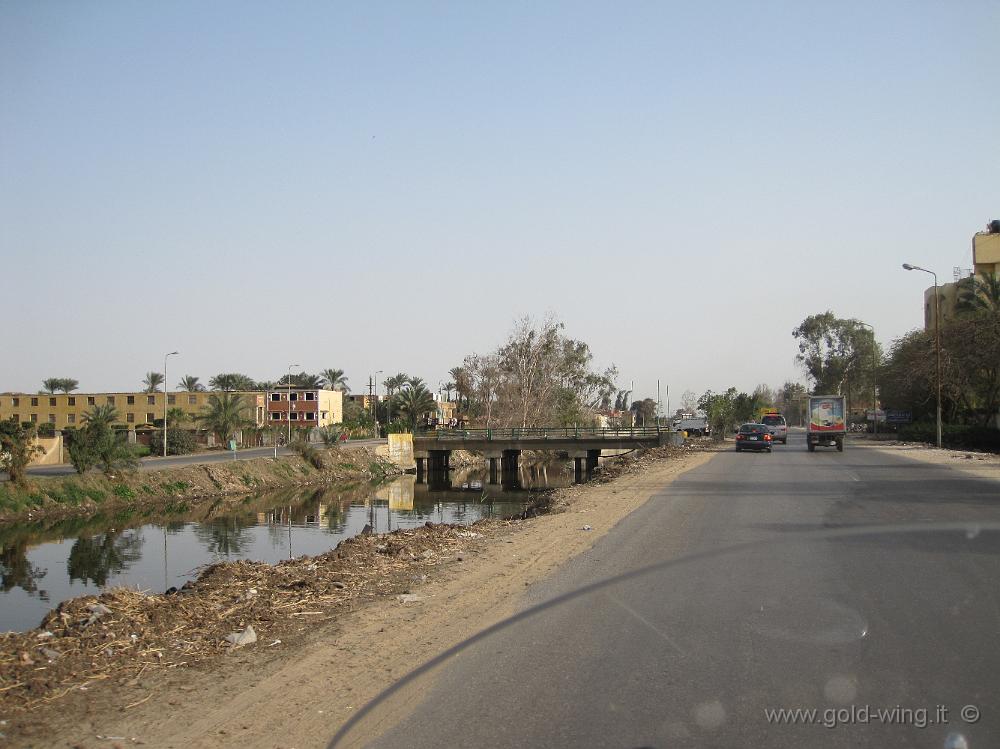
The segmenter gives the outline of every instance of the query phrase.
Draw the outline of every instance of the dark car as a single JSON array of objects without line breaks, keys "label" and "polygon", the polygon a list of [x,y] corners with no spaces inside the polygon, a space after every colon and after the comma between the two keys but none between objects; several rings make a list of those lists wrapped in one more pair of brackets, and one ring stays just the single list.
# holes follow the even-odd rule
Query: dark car
[{"label": "dark car", "polygon": [[737,452],[744,450],[764,450],[768,452],[772,451],[773,438],[770,429],[767,425],[756,423],[748,423],[740,426],[736,433],[736,443],[735,448]]}]

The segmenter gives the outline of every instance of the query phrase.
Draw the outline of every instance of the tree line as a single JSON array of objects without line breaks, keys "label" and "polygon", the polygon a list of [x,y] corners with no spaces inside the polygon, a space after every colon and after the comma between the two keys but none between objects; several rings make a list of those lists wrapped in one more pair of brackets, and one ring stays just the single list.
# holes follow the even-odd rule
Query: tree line
[{"label": "tree line", "polygon": [[[344,370],[333,368],[328,368],[316,374],[301,372],[286,374],[277,380],[258,381],[243,373],[221,373],[209,378],[207,388],[196,375],[184,375],[175,387],[179,391],[195,392],[216,391],[260,391],[290,386],[294,388],[311,389],[321,388],[351,392]],[[55,377],[42,380],[41,394],[71,393],[79,389],[79,381],[72,378]],[[159,392],[164,387],[164,374],[152,371],[147,373],[141,382],[142,392],[151,393]]]}]

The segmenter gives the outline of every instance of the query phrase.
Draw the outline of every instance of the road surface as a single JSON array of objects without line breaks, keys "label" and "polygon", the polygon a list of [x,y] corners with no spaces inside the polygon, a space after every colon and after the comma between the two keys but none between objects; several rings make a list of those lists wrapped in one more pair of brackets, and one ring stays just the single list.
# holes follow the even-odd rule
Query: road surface
[{"label": "road surface", "polygon": [[[808,454],[800,431],[771,454],[726,453],[684,475],[613,529],[590,550],[530,590],[525,608],[598,581],[661,563],[666,567],[546,610],[475,645],[411,687],[405,698],[374,712],[392,727],[374,745],[395,747],[744,746],[792,747],[813,746],[944,746],[949,734],[960,733],[971,747],[996,746],[1000,735],[1000,596],[1000,534],[977,526],[1000,520],[1000,484],[851,443],[842,454],[827,448]],[[857,527],[920,524],[925,532],[843,536]],[[817,709],[817,713],[798,713],[798,726],[770,710]],[[963,530],[928,531],[935,523],[961,523]],[[716,554],[720,549],[761,542],[736,554]],[[670,560],[701,553],[697,562],[670,566]],[[376,735],[374,722],[360,728],[370,738]]]},{"label": "road surface", "polygon": [[[239,449],[234,455],[230,450],[177,456],[143,458],[140,462],[140,470],[147,471],[181,466],[251,459],[274,456],[274,447]],[[27,472],[33,476],[57,476],[74,474],[75,470],[69,463],[58,465],[30,467]],[[386,443],[383,439],[350,440],[343,444],[347,449],[364,446],[372,447]],[[288,447],[278,447],[278,456],[291,453]],[[0,473],[0,480],[7,480],[6,473]]]}]

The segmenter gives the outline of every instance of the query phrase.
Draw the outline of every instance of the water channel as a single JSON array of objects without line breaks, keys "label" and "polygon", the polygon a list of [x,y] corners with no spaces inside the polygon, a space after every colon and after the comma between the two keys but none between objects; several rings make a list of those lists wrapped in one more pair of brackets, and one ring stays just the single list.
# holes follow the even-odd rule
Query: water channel
[{"label": "water channel", "polygon": [[572,484],[572,463],[555,463],[520,466],[520,489],[489,485],[485,469],[461,469],[450,472],[450,487],[418,485],[413,475],[403,475],[388,483],[343,489],[331,487],[289,490],[251,495],[234,503],[232,499],[190,507],[182,502],[157,512],[127,511],[59,522],[15,525],[0,528],[0,631],[21,631],[38,626],[45,614],[65,599],[99,592],[102,588],[125,586],[158,593],[197,577],[203,567],[221,561],[246,559],[273,563],[287,558],[324,553],[370,524],[379,533],[435,522],[468,524],[485,517],[514,515],[520,512],[535,490]]}]

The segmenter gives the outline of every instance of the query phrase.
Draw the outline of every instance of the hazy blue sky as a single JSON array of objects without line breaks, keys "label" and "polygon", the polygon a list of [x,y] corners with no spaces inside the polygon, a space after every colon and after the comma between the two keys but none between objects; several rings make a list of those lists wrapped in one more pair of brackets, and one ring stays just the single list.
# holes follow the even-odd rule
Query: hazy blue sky
[{"label": "hazy blue sky", "polygon": [[673,394],[802,378],[791,331],[806,314],[827,310],[873,323],[883,344],[921,323],[925,275],[901,271],[904,260],[933,268],[947,281],[955,265],[971,265],[971,235],[1000,214],[1000,58],[997,54],[1000,2],[927,2],[450,3],[0,2],[0,316],[3,323],[0,390],[36,390],[45,376],[76,376],[83,390],[131,389],[173,349],[170,386],[182,375],[242,371],[260,379],[280,377],[289,363],[345,369],[358,390],[372,370],[408,371],[436,385],[467,353],[495,348],[519,315],[557,313],[573,336],[588,341],[599,364],[615,363],[644,396],[660,377]]}]

